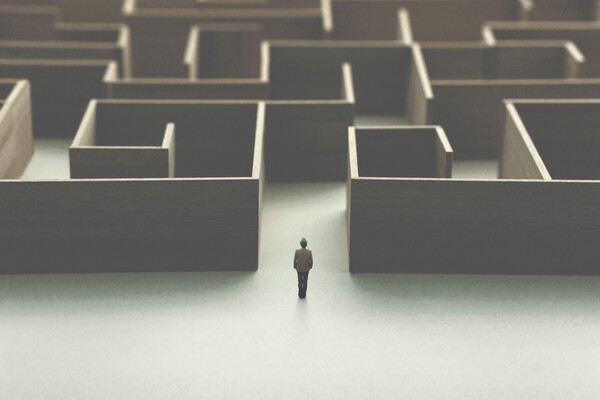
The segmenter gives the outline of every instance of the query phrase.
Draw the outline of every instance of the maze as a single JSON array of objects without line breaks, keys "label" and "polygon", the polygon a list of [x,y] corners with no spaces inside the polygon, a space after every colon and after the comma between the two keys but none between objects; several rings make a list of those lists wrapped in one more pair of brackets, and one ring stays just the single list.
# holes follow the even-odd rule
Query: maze
[{"label": "maze", "polygon": [[[1,0],[0,15],[0,273],[114,272],[121,271],[237,271],[258,269],[263,188],[266,182],[347,182],[347,229],[350,273],[597,274],[600,233],[600,0]],[[35,140],[69,138],[69,179],[20,179],[33,156]]]}]

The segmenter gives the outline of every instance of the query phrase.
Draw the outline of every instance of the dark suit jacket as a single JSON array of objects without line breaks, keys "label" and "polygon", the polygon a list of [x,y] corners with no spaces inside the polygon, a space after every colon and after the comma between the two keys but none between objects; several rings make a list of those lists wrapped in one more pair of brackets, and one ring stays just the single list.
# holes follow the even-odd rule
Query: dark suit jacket
[{"label": "dark suit jacket", "polygon": [[308,272],[312,268],[313,264],[312,252],[307,249],[299,249],[295,251],[294,262],[294,268],[299,272]]}]

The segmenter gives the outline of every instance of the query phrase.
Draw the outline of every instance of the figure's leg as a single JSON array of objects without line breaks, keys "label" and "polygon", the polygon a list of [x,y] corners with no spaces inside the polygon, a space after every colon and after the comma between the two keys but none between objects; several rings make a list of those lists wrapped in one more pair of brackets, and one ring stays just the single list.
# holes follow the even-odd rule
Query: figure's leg
[{"label": "figure's leg", "polygon": [[304,291],[306,294],[307,289],[307,285],[309,272],[307,272],[309,271],[305,272],[303,282]]},{"label": "figure's leg", "polygon": [[303,282],[302,273],[299,271],[297,271],[298,279],[298,288],[299,294],[302,293],[303,287]]},{"label": "figure's leg", "polygon": [[298,272],[298,283],[299,289],[298,294],[300,298],[304,298],[306,294],[306,273],[302,272]]},{"label": "figure's leg", "polygon": [[299,274],[300,280],[300,287],[299,291],[300,297],[304,297],[306,295],[307,285],[308,272],[303,272]]}]

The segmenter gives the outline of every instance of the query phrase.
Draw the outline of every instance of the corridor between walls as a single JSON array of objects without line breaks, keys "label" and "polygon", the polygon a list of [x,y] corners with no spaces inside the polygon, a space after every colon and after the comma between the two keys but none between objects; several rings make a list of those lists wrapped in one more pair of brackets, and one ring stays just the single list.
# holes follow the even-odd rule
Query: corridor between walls
[{"label": "corridor between walls", "polygon": [[312,250],[315,264],[314,269],[330,272],[348,273],[348,252],[346,218],[346,183],[341,182],[333,183],[265,183],[261,226],[259,260],[259,272],[286,269],[291,269],[294,250],[300,247],[300,238],[305,237],[308,241],[308,248]]}]

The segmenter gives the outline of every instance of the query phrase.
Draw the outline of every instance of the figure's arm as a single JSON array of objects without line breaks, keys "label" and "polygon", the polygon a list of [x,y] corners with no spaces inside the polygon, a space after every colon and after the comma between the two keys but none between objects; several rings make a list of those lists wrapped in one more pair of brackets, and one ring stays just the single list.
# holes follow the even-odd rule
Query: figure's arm
[{"label": "figure's arm", "polygon": [[313,264],[312,252],[310,252],[309,257],[309,267],[312,268]]},{"label": "figure's arm", "polygon": [[297,250],[294,255],[293,268],[297,268],[298,261],[297,256]]}]

